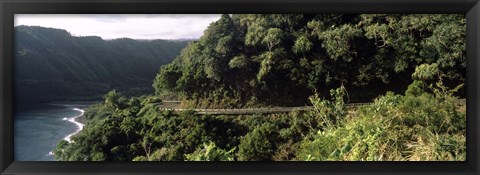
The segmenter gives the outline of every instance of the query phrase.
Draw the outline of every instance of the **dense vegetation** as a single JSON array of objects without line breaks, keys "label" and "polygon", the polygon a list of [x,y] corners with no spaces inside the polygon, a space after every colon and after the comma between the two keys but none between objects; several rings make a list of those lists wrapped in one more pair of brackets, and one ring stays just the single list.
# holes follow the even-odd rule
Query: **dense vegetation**
[{"label": "dense vegetation", "polygon": [[311,15],[293,14],[289,15],[275,14],[262,15],[258,14],[223,16],[221,19],[210,25],[201,38],[187,47],[171,64],[163,66],[156,78],[154,85],[158,95],[171,93],[180,94],[185,101],[184,106],[191,107],[227,107],[265,105],[292,106],[308,104],[308,97],[316,92],[325,97],[329,95],[328,90],[344,85],[349,91],[351,101],[369,101],[387,91],[403,92],[412,81],[411,75],[417,65],[435,63],[446,76],[445,82],[451,87],[464,82],[466,66],[465,47],[465,32],[466,28],[464,15],[425,15],[415,14],[409,15],[379,14],[345,15],[332,14],[326,15]]},{"label": "dense vegetation", "polygon": [[[219,161],[300,160],[304,161],[323,160],[466,160],[466,119],[464,106],[458,104],[458,100],[452,95],[455,90],[449,90],[440,82],[429,86],[423,81],[414,81],[403,95],[390,92],[376,99],[373,104],[353,109],[348,109],[345,102],[346,96],[344,86],[332,91],[333,100],[322,99],[314,95],[310,99],[316,110],[308,111],[296,111],[286,114],[277,114],[245,116],[224,116],[200,115],[192,111],[177,113],[159,110],[160,99],[150,96],[135,97],[128,99],[113,91],[106,95],[103,103],[94,105],[87,110],[86,115],[88,122],[84,130],[74,137],[72,144],[62,140],[54,151],[55,158],[59,160],[80,161],[173,161],[196,160]],[[425,92],[433,89],[433,93]]]},{"label": "dense vegetation", "polygon": [[[72,144],[62,140],[54,151],[57,160],[106,161],[182,161],[197,160],[222,161],[305,160],[466,160],[466,125],[465,104],[459,103],[458,96],[463,94],[463,84],[465,80],[465,17],[460,15],[274,15],[223,15],[221,19],[211,24],[200,39],[189,44],[171,64],[162,66],[153,84],[157,94],[128,98],[114,90],[105,95],[102,103],[93,105],[86,110],[87,125],[80,133],[72,138]],[[174,112],[160,109],[163,97],[174,95],[183,98],[183,107],[216,107],[221,108],[260,106],[312,105],[314,110],[274,114],[238,115],[201,115],[193,111]],[[373,104],[351,108],[346,105],[352,101],[369,101],[373,99]]]},{"label": "dense vegetation", "polygon": [[131,95],[136,95],[154,92],[150,85],[152,80],[161,65],[171,62],[180,52],[180,50],[186,46],[187,42],[183,41],[154,40],[148,41],[134,40],[126,38],[110,40],[103,40],[99,37],[92,36],[82,37],[71,36],[66,30],[29,26],[16,26],[15,31],[15,94],[16,100],[24,103],[33,102],[43,102],[55,100],[65,100],[82,99],[95,97],[100,100],[102,95],[114,88]]}]

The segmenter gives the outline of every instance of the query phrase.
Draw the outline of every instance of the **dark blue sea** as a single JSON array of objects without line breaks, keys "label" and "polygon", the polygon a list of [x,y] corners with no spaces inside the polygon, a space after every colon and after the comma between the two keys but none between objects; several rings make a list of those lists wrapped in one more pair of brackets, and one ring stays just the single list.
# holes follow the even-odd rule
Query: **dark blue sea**
[{"label": "dark blue sea", "polygon": [[43,104],[30,105],[27,107],[23,106],[15,111],[14,118],[14,157],[15,161],[54,161],[52,151],[61,140],[69,140],[71,136],[77,133],[83,128],[83,124],[77,122],[73,119],[83,114],[83,109],[87,107],[89,103],[71,103]]}]

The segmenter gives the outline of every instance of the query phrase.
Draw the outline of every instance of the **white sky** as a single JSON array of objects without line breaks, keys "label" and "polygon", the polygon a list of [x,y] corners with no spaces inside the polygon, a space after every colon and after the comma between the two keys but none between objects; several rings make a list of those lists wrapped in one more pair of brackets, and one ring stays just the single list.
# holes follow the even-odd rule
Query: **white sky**
[{"label": "white sky", "polygon": [[210,23],[219,19],[221,15],[215,14],[15,14],[15,26],[21,25],[38,26],[48,27],[62,29],[66,30],[75,36],[99,36],[105,39],[112,39],[125,37],[135,39],[188,39],[199,38]]}]

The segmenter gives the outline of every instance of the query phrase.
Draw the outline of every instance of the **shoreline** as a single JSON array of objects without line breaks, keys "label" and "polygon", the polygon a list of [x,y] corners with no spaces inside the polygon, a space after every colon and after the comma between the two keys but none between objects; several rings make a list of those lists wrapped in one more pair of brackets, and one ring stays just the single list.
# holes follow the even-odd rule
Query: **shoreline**
[{"label": "shoreline", "polygon": [[74,117],[75,122],[77,122],[84,125],[85,127],[86,121],[85,115],[80,115],[82,116],[79,116],[75,118]]},{"label": "shoreline", "polygon": [[79,119],[84,116],[85,111],[83,109],[77,108],[73,108],[73,110],[78,111],[82,112],[81,113],[80,115],[75,116],[71,118],[64,118],[64,120],[68,120],[69,122],[73,123],[77,126],[77,130],[74,132],[66,136],[63,140],[65,140],[70,143],[72,143],[71,138],[72,137],[77,134],[82,130],[85,125],[83,120],[85,119]]},{"label": "shoreline", "polygon": [[[73,110],[82,112],[80,113],[82,114],[69,118],[66,117],[62,119],[65,120],[75,124],[77,126],[77,130],[74,132],[70,134],[63,138],[63,140],[68,141],[66,142],[72,143],[71,138],[72,137],[79,133],[83,129],[84,125],[85,127],[86,119],[84,115],[85,111],[83,109],[77,108],[73,108]],[[52,156],[54,155],[53,151],[51,151],[47,154],[50,156]]]}]

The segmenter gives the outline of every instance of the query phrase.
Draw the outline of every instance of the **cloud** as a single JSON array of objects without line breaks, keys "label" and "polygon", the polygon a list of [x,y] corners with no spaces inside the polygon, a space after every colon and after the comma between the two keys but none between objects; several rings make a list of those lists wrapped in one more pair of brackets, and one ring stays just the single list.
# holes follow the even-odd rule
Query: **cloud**
[{"label": "cloud", "polygon": [[22,25],[29,25],[40,26],[64,29],[77,36],[99,36],[105,39],[125,38],[124,37],[136,39],[172,39],[199,38],[210,23],[219,19],[221,15],[215,14],[85,14],[20,14],[15,16],[15,26]]}]

